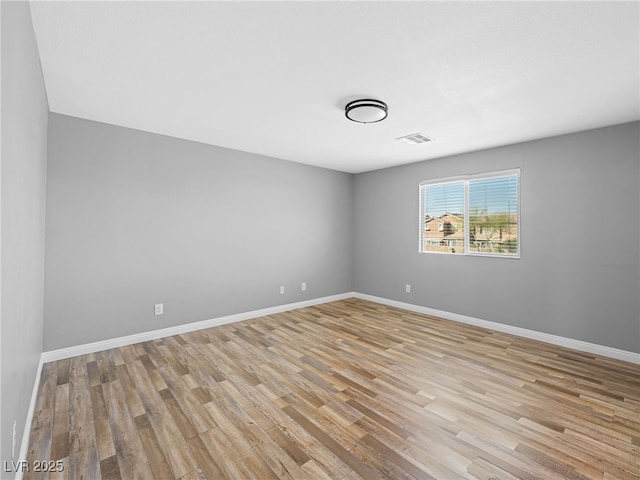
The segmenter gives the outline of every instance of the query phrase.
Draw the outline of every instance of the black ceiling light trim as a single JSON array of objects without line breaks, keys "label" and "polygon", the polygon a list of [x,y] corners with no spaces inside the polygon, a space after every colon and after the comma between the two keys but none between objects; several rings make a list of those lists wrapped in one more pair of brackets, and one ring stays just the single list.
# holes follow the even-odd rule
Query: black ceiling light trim
[{"label": "black ceiling light trim", "polygon": [[375,99],[359,99],[348,103],[345,107],[345,116],[352,121],[365,124],[370,123],[375,123],[385,119],[388,114],[388,107],[386,103]]}]

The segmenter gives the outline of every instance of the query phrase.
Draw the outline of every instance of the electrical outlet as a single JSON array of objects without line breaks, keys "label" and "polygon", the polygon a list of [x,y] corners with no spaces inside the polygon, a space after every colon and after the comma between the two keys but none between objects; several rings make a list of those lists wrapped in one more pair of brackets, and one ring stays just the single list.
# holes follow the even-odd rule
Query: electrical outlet
[{"label": "electrical outlet", "polygon": [[11,459],[15,458],[15,451],[17,435],[17,430],[16,432],[17,425],[17,421],[14,421],[13,424],[12,432],[11,453]]},{"label": "electrical outlet", "polygon": [[301,287],[301,291],[306,291],[306,282],[302,282]]},{"label": "electrical outlet", "polygon": [[284,294],[285,292],[285,288],[284,286],[280,286],[280,294]]},{"label": "electrical outlet", "polygon": [[163,304],[155,304],[155,309],[154,311],[156,316],[161,315],[164,313],[163,306]]},{"label": "electrical outlet", "polygon": [[411,286],[410,284],[406,284],[405,288],[405,292],[407,293],[411,293]]}]

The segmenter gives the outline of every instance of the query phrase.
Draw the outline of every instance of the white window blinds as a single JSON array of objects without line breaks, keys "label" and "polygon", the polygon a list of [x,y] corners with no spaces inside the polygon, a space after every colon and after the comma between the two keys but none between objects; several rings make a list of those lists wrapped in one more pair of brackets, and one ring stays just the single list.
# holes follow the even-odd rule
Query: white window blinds
[{"label": "white window blinds", "polygon": [[424,182],[420,183],[420,252],[518,257],[520,253],[519,237],[520,223],[519,197],[520,169]]}]

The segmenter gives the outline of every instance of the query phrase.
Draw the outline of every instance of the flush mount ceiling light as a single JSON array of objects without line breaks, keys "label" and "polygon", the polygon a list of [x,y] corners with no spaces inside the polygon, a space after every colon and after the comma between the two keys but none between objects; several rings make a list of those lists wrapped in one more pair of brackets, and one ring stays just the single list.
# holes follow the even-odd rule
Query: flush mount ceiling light
[{"label": "flush mount ceiling light", "polygon": [[385,102],[372,99],[360,99],[348,103],[345,107],[345,115],[349,120],[360,123],[373,123],[381,121],[387,117],[388,108]]}]

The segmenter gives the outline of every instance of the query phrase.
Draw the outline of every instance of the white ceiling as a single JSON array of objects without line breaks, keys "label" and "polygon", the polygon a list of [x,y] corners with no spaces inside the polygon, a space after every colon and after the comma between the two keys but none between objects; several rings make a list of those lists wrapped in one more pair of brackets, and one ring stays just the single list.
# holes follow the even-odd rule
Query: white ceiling
[{"label": "white ceiling", "polygon": [[[640,119],[639,78],[639,2],[132,2],[30,2],[51,112],[64,114],[353,173],[636,120]],[[379,98],[389,105],[389,117],[381,123],[365,125],[349,122],[344,116],[344,104],[359,97]],[[395,138],[420,131],[435,141],[410,147]]]}]

